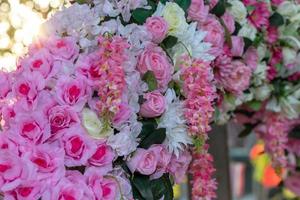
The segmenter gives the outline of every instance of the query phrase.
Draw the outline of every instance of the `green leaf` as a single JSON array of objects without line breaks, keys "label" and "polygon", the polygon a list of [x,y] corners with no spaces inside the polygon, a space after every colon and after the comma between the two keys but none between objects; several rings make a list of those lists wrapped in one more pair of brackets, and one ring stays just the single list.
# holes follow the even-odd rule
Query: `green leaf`
[{"label": "green leaf", "polygon": [[252,109],[255,111],[259,111],[262,105],[262,103],[263,102],[254,100],[247,103],[247,105]]},{"label": "green leaf", "polygon": [[150,181],[148,176],[146,176],[138,174],[134,174],[134,176],[131,182],[132,182],[133,188],[135,189],[134,194],[134,199],[144,200],[151,200],[155,199],[153,197],[152,191],[150,185]]},{"label": "green leaf", "polygon": [[175,4],[176,2],[186,13],[187,11],[187,10],[189,7],[191,3],[191,0],[175,0]]},{"label": "green leaf", "polygon": [[79,4],[83,4],[86,3],[86,0],[77,0],[75,1]]},{"label": "green leaf", "polygon": [[164,139],[165,141],[166,135],[166,129],[164,128],[161,128],[154,130],[152,133],[148,134],[148,136],[143,139],[140,144],[139,147],[147,149],[152,145],[155,144],[159,144],[163,143]]},{"label": "green leaf", "polygon": [[251,42],[253,41],[246,37],[243,37],[244,41],[244,45],[245,43],[244,48],[244,52],[251,46],[253,42]]},{"label": "green leaf", "polygon": [[296,127],[289,132],[289,137],[293,138],[300,139],[300,126],[298,126]]},{"label": "green leaf", "polygon": [[169,174],[166,173],[161,177],[158,179],[152,180],[150,184],[151,184],[151,187],[153,195],[155,200],[162,199],[160,198],[164,197],[164,200],[173,200],[174,196],[173,197],[173,192],[172,185],[170,179]]},{"label": "green leaf", "polygon": [[269,19],[270,23],[271,26],[275,26],[276,27],[280,26],[284,24],[284,19],[279,13],[275,12]]},{"label": "green leaf", "polygon": [[220,0],[211,11],[211,13],[215,14],[216,16],[221,17],[225,12],[226,7],[225,7],[226,5],[225,0]]},{"label": "green leaf", "polygon": [[153,91],[157,89],[157,81],[153,72],[151,71],[147,71],[144,75],[142,79],[143,80],[147,83],[149,91]]},{"label": "green leaf", "polygon": [[247,136],[251,133],[255,126],[255,125],[250,124],[246,124],[245,127],[245,128],[238,136],[239,138],[243,138]]},{"label": "green leaf", "polygon": [[178,39],[176,37],[172,36],[169,36],[163,40],[162,43],[166,49],[170,49],[171,48],[177,43]]},{"label": "green leaf", "polygon": [[132,12],[132,16],[134,20],[137,24],[141,24],[140,25],[145,23],[146,19],[152,15],[154,11],[152,10],[154,9],[146,9],[142,8],[138,8],[136,9]]},{"label": "green leaf", "polygon": [[138,137],[142,140],[144,140],[147,136],[148,138],[149,134],[155,131],[157,127],[157,123],[156,123],[155,119],[148,119],[144,121],[142,121],[143,127],[142,125],[142,130]]}]

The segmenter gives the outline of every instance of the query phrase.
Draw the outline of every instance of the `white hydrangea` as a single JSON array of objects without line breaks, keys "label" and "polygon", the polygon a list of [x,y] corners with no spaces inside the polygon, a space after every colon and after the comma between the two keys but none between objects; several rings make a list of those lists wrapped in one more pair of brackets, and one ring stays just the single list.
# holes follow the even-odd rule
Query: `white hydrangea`
[{"label": "white hydrangea", "polygon": [[167,105],[168,105],[166,111],[162,116],[159,121],[158,126],[160,128],[166,128],[166,138],[164,142],[164,144],[168,147],[169,151],[173,153],[177,156],[179,156],[180,151],[184,149],[187,145],[192,144],[192,139],[188,136],[187,131],[187,127],[183,111],[183,103],[179,101],[176,97],[174,90],[168,89],[166,93]]}]

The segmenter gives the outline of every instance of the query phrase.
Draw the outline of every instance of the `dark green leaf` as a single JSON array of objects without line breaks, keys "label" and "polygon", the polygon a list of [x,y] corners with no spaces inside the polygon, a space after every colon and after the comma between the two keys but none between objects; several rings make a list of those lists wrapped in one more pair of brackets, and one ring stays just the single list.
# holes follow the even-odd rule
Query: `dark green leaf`
[{"label": "dark green leaf", "polygon": [[150,133],[154,132],[157,127],[157,124],[155,120],[153,119],[148,119],[144,121],[142,121],[143,127],[142,125],[142,130],[138,137],[142,140],[143,140],[147,137],[148,137]]},{"label": "dark green leaf", "polygon": [[300,126],[298,126],[293,129],[291,129],[293,130],[289,132],[289,137],[293,138],[300,139]]},{"label": "dark green leaf", "polygon": [[260,101],[253,100],[253,101],[247,103],[247,104],[252,110],[256,111],[260,110],[261,106],[262,106],[262,102]]},{"label": "dark green leaf", "polygon": [[131,182],[134,187],[136,191],[134,191],[134,198],[142,200],[142,199],[149,200],[153,200],[153,196],[152,191],[150,185],[150,181],[148,176],[146,176],[138,174],[134,174],[134,176]]},{"label": "dark green leaf", "polygon": [[86,0],[77,0],[75,1],[79,4],[83,4],[86,3]]},{"label": "dark green leaf", "polygon": [[175,0],[175,4],[176,3],[186,12],[189,7],[191,3],[191,0]]},{"label": "dark green leaf", "polygon": [[147,71],[144,75],[142,79],[147,83],[149,91],[155,91],[153,90],[157,89],[157,81],[153,72],[151,71]]},{"label": "dark green leaf", "polygon": [[220,0],[211,11],[211,13],[215,14],[216,16],[221,17],[225,12],[225,8],[226,10],[225,6],[226,6],[225,0]]},{"label": "dark green leaf", "polygon": [[252,131],[255,126],[255,125],[250,124],[246,124],[245,127],[245,128],[238,136],[239,138],[243,138],[249,135]]},{"label": "dark green leaf", "polygon": [[166,129],[164,128],[160,128],[155,130],[142,140],[141,141],[140,145],[138,146],[146,149],[148,149],[151,145],[155,144],[159,144],[163,143],[164,139],[165,141],[166,135]]},{"label": "dark green leaf", "polygon": [[235,29],[233,35],[238,35],[239,30],[243,27],[237,22],[235,22]]},{"label": "dark green leaf", "polygon": [[175,37],[173,36],[169,36],[163,40],[162,43],[166,49],[172,48],[177,42],[179,40]]},{"label": "dark green leaf", "polygon": [[251,46],[253,42],[248,38],[244,37],[243,36],[244,42],[244,52]]},{"label": "dark green leaf", "polygon": [[168,174],[164,174],[161,178],[157,179],[151,181],[151,186],[153,195],[155,200],[158,200],[164,197],[164,200],[173,200],[173,191],[171,182]]},{"label": "dark green leaf", "polygon": [[159,1],[163,4],[166,4],[167,0],[161,0]]},{"label": "dark green leaf", "polygon": [[150,17],[153,13],[154,11],[151,9],[138,8],[136,9],[132,12],[132,16],[134,20],[137,24],[144,24],[144,23],[148,17]]},{"label": "dark green leaf", "polygon": [[279,13],[275,12],[269,19],[270,23],[271,26],[275,26],[276,27],[280,26],[284,24],[284,19]]}]

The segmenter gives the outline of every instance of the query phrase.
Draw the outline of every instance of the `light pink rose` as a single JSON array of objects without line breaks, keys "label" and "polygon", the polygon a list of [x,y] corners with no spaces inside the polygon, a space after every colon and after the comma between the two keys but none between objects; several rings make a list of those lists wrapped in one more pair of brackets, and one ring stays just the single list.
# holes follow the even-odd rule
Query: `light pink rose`
[{"label": "light pink rose", "polygon": [[157,117],[159,116],[165,111],[166,107],[166,100],[164,96],[158,91],[155,91],[151,92],[145,93],[143,97],[145,101],[141,106],[140,111],[141,116],[149,118]]},{"label": "light pink rose", "polygon": [[300,173],[294,173],[287,177],[287,179],[285,181],[285,186],[294,193],[298,196],[300,196]]},{"label": "light pink rose", "polygon": [[75,111],[81,111],[84,106],[87,102],[90,97],[90,92],[88,88],[84,79],[77,77],[76,79],[65,77],[61,77],[58,81],[56,87],[56,95],[58,103],[62,105],[69,105],[73,107]]},{"label": "light pink rose", "polygon": [[8,151],[15,153],[17,156],[18,154],[18,147],[17,143],[16,143],[7,136],[7,134],[10,134],[5,132],[0,132],[0,151],[10,150]]},{"label": "light pink rose", "polygon": [[4,199],[7,200],[33,200],[41,198],[43,186],[39,181],[31,180],[25,180],[27,181],[22,181],[22,184],[13,190],[6,193],[4,193]]},{"label": "light pink rose", "polygon": [[191,3],[191,4],[188,10],[188,18],[189,20],[193,20],[199,22],[205,22],[206,19],[208,15],[209,11],[209,6],[205,5],[203,0],[192,0]]},{"label": "light pink rose", "polygon": [[166,174],[167,168],[171,160],[172,155],[167,149],[165,145],[159,144],[155,144],[157,145],[153,145],[149,148],[155,152],[158,158],[157,167],[155,173],[152,175],[151,176],[152,179],[156,179],[161,177],[165,172]]},{"label": "light pink rose", "polygon": [[17,115],[15,122],[12,126],[8,135],[10,137],[16,142],[20,144],[30,143],[31,144],[41,144],[45,142],[50,136],[50,125],[42,112],[31,112],[33,113],[25,114],[26,113]]},{"label": "light pink rose", "polygon": [[176,157],[174,154],[172,157],[168,167],[168,171],[174,176],[176,184],[177,183],[181,183],[183,180],[185,176],[190,163],[192,159],[192,157],[188,151],[185,151],[180,153],[179,157]]},{"label": "light pink rose", "polygon": [[0,71],[0,86],[1,84],[0,91],[0,99],[5,98],[8,93],[11,89],[11,87],[9,79],[9,75],[7,73]]},{"label": "light pink rose", "polygon": [[234,18],[229,12],[225,12],[222,17],[221,17],[229,32],[230,33],[232,34],[235,30],[235,22]]},{"label": "light pink rose", "polygon": [[132,111],[130,106],[126,103],[121,103],[119,107],[118,112],[114,115],[113,122],[114,126],[120,126],[127,121],[128,121],[132,114]]},{"label": "light pink rose", "polygon": [[258,58],[259,60],[257,50],[253,47],[249,47],[245,53],[244,56],[244,60],[247,66],[248,66],[253,70],[251,71],[255,71],[257,67],[258,63]]},{"label": "light pink rose", "polygon": [[243,63],[240,61],[236,60],[226,65],[219,66],[217,71],[216,72],[215,76],[217,80],[227,91],[231,92],[236,95],[240,95],[243,91],[249,87],[250,80],[251,76],[251,69]]},{"label": "light pink rose", "polygon": [[65,165],[70,167],[75,166],[86,165],[88,160],[93,154],[95,151],[96,146],[95,143],[90,140],[87,136],[87,134],[82,127],[78,126],[73,126],[70,128],[62,130],[63,134],[63,135],[61,139],[61,145],[63,149],[64,147],[65,153]]},{"label": "light pink rose", "polygon": [[12,122],[13,122],[16,115],[15,107],[14,106],[5,104],[5,105],[2,106],[1,112],[2,116],[1,116],[4,122],[4,124],[2,124],[3,131],[4,130],[6,130],[10,128]]},{"label": "light pink rose", "polygon": [[95,200],[115,200],[117,196],[118,190],[118,184],[116,181],[116,179],[110,178],[106,178],[104,177],[100,174],[99,173],[97,168],[89,168],[85,173],[84,175],[87,177],[88,186],[90,187],[94,194],[95,198]]},{"label": "light pink rose", "polygon": [[63,38],[52,38],[48,41],[46,43],[46,49],[47,47],[52,55],[53,53],[54,58],[59,60],[63,60],[72,61],[77,58],[77,57],[79,53],[79,47],[76,43],[76,39],[72,37],[65,37]]},{"label": "light pink rose", "polygon": [[96,166],[100,174],[101,171],[101,174],[105,174],[110,171],[112,170],[112,164],[115,157],[115,155],[111,147],[107,145],[104,141],[101,141],[97,142],[97,147],[90,158],[89,157],[88,163],[93,166]]},{"label": "light pink rose", "polygon": [[152,36],[152,40],[153,42],[158,43],[162,42],[164,38],[165,38],[168,31],[168,24],[166,20],[162,17],[158,16],[155,16],[147,18],[145,25],[146,29],[150,32]]},{"label": "light pink rose", "polygon": [[243,53],[244,49],[244,41],[242,37],[236,36],[231,36],[232,45],[231,52],[232,56],[241,57]]},{"label": "light pink rose", "polygon": [[150,175],[154,173],[157,167],[158,159],[155,149],[151,149],[145,150],[147,149],[138,148],[134,154],[132,158],[131,157],[127,163],[127,165],[131,172],[133,173],[136,171],[144,175]]},{"label": "light pink rose", "polygon": [[62,129],[68,128],[76,124],[80,121],[78,116],[76,112],[72,109],[72,107],[65,105],[56,105],[48,110],[47,115],[49,121],[51,126],[51,139],[56,139],[61,136],[60,135],[59,133],[60,133]]},{"label": "light pink rose", "polygon": [[158,83],[158,89],[161,91],[165,91],[171,79],[171,77],[173,73],[173,67],[170,61],[165,52],[162,48],[156,45],[152,44],[151,44],[146,47],[146,49],[141,53],[138,64],[138,69],[142,75],[146,73],[148,71],[152,71]]}]

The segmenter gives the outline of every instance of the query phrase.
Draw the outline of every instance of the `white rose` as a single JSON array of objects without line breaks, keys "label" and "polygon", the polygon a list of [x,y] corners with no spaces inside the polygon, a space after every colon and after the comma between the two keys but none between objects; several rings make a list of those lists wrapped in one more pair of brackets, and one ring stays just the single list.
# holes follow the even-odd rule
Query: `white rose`
[{"label": "white rose", "polygon": [[188,24],[187,24],[184,11],[175,3],[167,2],[164,9],[162,13],[163,18],[167,21],[169,26],[169,30],[168,34],[173,36],[178,37],[183,33],[183,31],[187,29]]},{"label": "white rose", "polygon": [[291,64],[295,62],[296,60],[297,55],[297,51],[291,48],[285,47],[284,47],[282,52],[283,54],[283,61],[285,65]]},{"label": "white rose", "polygon": [[84,108],[82,112],[82,123],[89,135],[95,138],[106,138],[111,135],[113,134],[113,129],[110,127],[109,122],[103,123],[98,117],[96,113],[91,110],[87,108]]},{"label": "white rose", "polygon": [[267,99],[270,95],[272,90],[271,86],[267,84],[265,84],[261,86],[254,89],[254,95],[256,100],[263,101]]},{"label": "white rose", "polygon": [[282,15],[286,17],[291,17],[297,14],[297,10],[298,10],[296,5],[293,2],[289,1],[285,1],[279,5],[277,9],[277,12]]},{"label": "white rose", "polygon": [[232,14],[237,22],[239,22],[242,26],[245,22],[246,23],[247,10],[243,3],[241,1],[237,0],[234,0],[229,2],[232,5],[228,8],[230,13],[231,14]]},{"label": "white rose", "polygon": [[242,37],[246,37],[252,40],[254,40],[256,36],[257,31],[255,27],[248,23],[245,23],[239,31],[238,36]]},{"label": "white rose", "polygon": [[254,72],[252,79],[252,83],[257,86],[262,84],[266,79],[267,66],[265,62],[263,62],[258,64],[256,70]]},{"label": "white rose", "polygon": [[263,43],[261,43],[257,48],[258,58],[259,56],[259,61],[261,61],[266,55],[267,49],[265,44]]}]

